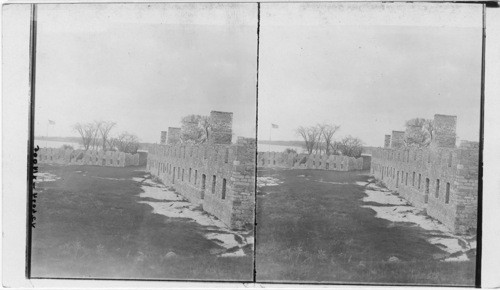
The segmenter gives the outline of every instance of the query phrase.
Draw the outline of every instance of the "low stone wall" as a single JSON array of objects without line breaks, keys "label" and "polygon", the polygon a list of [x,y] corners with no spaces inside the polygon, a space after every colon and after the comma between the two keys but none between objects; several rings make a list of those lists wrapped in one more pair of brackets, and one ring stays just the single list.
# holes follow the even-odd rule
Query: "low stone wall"
[{"label": "low stone wall", "polygon": [[[108,166],[115,167],[138,166],[145,166],[147,158],[144,155],[142,162],[140,162],[140,154],[131,154],[117,151],[77,150],[57,148],[42,148],[37,152],[37,160],[41,163],[49,163],[69,165],[87,165]],[[148,153],[143,152],[143,155]]]},{"label": "low stone wall", "polygon": [[153,145],[149,147],[147,161],[147,170],[153,175],[159,178],[165,185],[169,185],[193,203],[201,205],[205,211],[215,216],[232,228],[241,228],[254,224],[255,192],[255,152],[256,144],[255,139],[239,138],[236,144],[217,144],[189,145],[183,144]]},{"label": "low stone wall", "polygon": [[295,169],[316,169],[340,171],[368,170],[371,163],[366,161],[370,156],[365,156],[357,158],[347,156],[319,154],[313,155],[292,153],[274,152],[259,152],[257,158],[257,163],[259,167],[271,167]]},{"label": "low stone wall", "polygon": [[426,210],[428,215],[437,219],[453,231],[460,234],[474,233],[477,227],[478,166],[479,158],[479,143],[465,141],[457,148],[434,147],[422,149],[400,148],[379,148],[374,150],[372,157],[371,174],[376,178],[382,181],[389,189],[397,192],[415,206]]}]

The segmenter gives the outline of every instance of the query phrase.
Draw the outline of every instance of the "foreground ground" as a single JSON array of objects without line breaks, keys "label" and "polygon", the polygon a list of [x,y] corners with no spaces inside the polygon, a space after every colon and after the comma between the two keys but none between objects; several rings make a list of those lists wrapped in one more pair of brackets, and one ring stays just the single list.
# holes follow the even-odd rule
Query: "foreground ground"
[{"label": "foreground ground", "polygon": [[42,165],[41,178],[37,185],[37,227],[33,229],[31,270],[34,277],[111,278],[132,279],[150,278],[154,279],[227,280],[250,281],[253,276],[253,245],[249,244],[253,239],[250,233],[234,233],[220,226],[217,220],[183,201],[181,197],[160,184],[151,181],[144,171],[133,167],[123,168],[88,166],[60,166]]},{"label": "foreground ground", "polygon": [[[258,168],[259,188],[257,202],[256,265],[257,281],[276,281],[371,283],[474,285],[475,271],[475,250],[470,248],[472,244],[463,239],[454,239],[444,232],[439,231],[440,227],[436,222],[422,215],[415,215],[408,205],[404,212],[399,205],[404,201],[386,192],[366,189],[371,185],[367,173],[351,172],[336,172],[316,170],[275,170]],[[422,220],[422,226],[408,222],[401,222],[411,213],[414,221]],[[453,245],[460,250],[455,254],[449,254],[455,251]],[[383,190],[375,185],[372,189]],[[386,200],[397,204],[386,204]],[[391,217],[398,221],[390,221]],[[393,216],[392,211],[398,214]]]}]

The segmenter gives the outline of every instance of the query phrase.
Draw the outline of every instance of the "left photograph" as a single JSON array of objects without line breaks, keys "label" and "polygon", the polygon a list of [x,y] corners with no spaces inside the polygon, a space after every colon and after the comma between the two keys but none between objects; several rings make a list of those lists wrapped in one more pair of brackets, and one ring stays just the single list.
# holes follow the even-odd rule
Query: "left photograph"
[{"label": "left photograph", "polygon": [[132,279],[226,281],[252,281],[254,260],[257,46],[257,3],[164,3],[160,4],[37,4],[33,10],[34,32],[33,52],[34,98],[34,146],[39,148],[36,155],[38,170],[32,195],[36,202],[31,233],[29,262],[31,278]]}]

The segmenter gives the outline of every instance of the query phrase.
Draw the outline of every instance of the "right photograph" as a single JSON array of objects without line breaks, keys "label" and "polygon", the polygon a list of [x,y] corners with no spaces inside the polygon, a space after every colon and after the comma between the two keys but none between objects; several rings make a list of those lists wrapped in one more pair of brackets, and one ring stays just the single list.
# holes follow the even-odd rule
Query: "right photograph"
[{"label": "right photograph", "polygon": [[296,283],[391,284],[473,286],[476,282],[480,148],[483,17],[482,4],[390,3],[262,3],[260,7],[256,223],[256,282]]}]

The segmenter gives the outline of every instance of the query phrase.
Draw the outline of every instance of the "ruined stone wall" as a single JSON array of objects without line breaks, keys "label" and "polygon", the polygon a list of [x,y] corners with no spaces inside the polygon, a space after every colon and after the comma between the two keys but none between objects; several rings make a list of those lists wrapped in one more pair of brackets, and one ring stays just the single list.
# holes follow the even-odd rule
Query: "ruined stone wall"
[{"label": "ruined stone wall", "polygon": [[389,148],[391,143],[391,135],[385,135],[384,144],[384,148]]},{"label": "ruined stone wall", "polygon": [[259,152],[257,158],[257,165],[261,167],[271,167],[297,169],[317,169],[339,171],[348,171],[361,170],[368,165],[367,164],[362,157],[358,158],[337,155],[315,154],[308,155],[308,154],[287,153],[281,152]]},{"label": "ruined stone wall", "polygon": [[378,148],[373,151],[371,170],[372,175],[383,182],[389,189],[397,192],[415,206],[426,210],[427,214],[439,220],[456,233],[468,233],[475,232],[477,221],[478,167],[479,146],[477,142],[464,142],[459,148],[433,147],[423,149],[409,148]]},{"label": "ruined stone wall", "polygon": [[236,144],[217,144],[209,143],[198,145],[192,145],[179,143],[168,145],[153,145],[148,148],[147,170],[153,175],[159,178],[164,184],[172,187],[191,202],[202,206],[203,210],[215,216],[232,228],[242,228],[253,224],[254,220],[255,196],[255,152],[256,144],[255,139],[239,138]]},{"label": "ruined stone wall", "polygon": [[161,131],[160,144],[166,144],[167,136],[167,131]]},{"label": "ruined stone wall", "polygon": [[456,116],[452,116],[436,114],[434,117],[433,123],[434,133],[434,137],[431,143],[431,146],[438,147],[443,147],[454,148],[456,143],[456,132],[457,118]]},{"label": "ruined stone wall", "polygon": [[[166,143],[169,144],[176,144],[180,142],[181,132],[181,128],[175,127],[168,127],[168,131]],[[164,144],[163,142],[162,144]]]},{"label": "ruined stone wall", "polygon": [[392,131],[391,142],[390,148],[400,148],[404,146],[404,142],[405,132],[403,131]]},{"label": "ruined stone wall", "polygon": [[139,153],[133,154],[115,151],[91,150],[77,150],[57,148],[41,148],[37,154],[37,158],[38,162],[51,164],[74,165],[87,165],[108,166],[115,167],[138,166],[146,165],[146,159],[145,155],[141,160]]},{"label": "ruined stone wall", "polygon": [[210,124],[210,133],[208,139],[209,143],[218,144],[231,144],[232,140],[232,126],[233,114],[230,112],[211,111],[209,120]]}]

